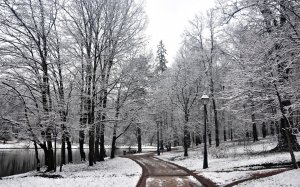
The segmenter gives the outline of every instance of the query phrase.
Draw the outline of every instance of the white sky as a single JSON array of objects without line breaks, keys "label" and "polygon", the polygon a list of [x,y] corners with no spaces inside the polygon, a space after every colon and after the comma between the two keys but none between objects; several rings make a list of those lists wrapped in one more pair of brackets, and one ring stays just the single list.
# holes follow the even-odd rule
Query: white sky
[{"label": "white sky", "polygon": [[214,5],[214,0],[146,0],[145,3],[146,6],[145,9],[148,16],[149,25],[148,23],[147,33],[150,37],[150,48],[152,48],[154,54],[156,55],[157,46],[160,40],[162,40],[167,50],[168,56],[167,54],[168,65],[172,64],[180,45],[181,40],[182,42],[181,35],[184,30],[188,25],[188,21],[193,19],[195,15],[201,13],[206,14],[206,10],[207,10]]}]

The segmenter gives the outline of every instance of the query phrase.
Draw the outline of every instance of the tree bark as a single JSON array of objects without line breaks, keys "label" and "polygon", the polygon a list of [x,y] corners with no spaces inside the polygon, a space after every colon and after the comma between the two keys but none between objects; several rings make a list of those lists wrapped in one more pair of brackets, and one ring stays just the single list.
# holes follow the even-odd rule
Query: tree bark
[{"label": "tree bark", "polygon": [[[213,91],[212,92],[212,98],[213,108],[214,114],[215,130],[215,137],[216,147],[220,146],[219,145],[220,140],[219,139],[219,127],[217,114],[216,103],[214,97]],[[213,88],[211,89],[213,90]],[[211,146],[211,143],[210,144]]]},{"label": "tree bark", "polygon": [[117,137],[116,133],[118,125],[118,121],[120,106],[119,108],[120,104],[120,88],[118,91],[118,95],[116,103],[116,107],[115,120],[116,120],[114,124],[113,131],[112,145],[111,148],[111,156],[109,157],[113,158],[115,157],[116,143]]},{"label": "tree bark", "polygon": [[116,143],[116,133],[115,129],[114,129],[112,141],[111,151],[111,155],[110,158],[115,158]]},{"label": "tree bark", "polygon": [[68,163],[73,163],[72,148],[70,138],[70,136],[68,132],[66,135],[67,148],[68,156]]},{"label": "tree bark", "polygon": [[85,137],[84,130],[80,130],[79,133],[79,147],[80,151],[81,161],[86,161],[86,158],[84,150],[84,141]]},{"label": "tree bark", "polygon": [[253,142],[259,141],[258,140],[258,136],[257,129],[255,121],[255,115],[253,112],[252,117],[252,126],[253,138]]},{"label": "tree bark", "polygon": [[141,135],[141,129],[138,125],[137,130],[137,137],[138,147],[138,151],[136,152],[141,153],[142,152],[142,148]]},{"label": "tree bark", "polygon": [[61,165],[65,165],[66,163],[65,154],[66,156],[65,151],[65,135],[63,132],[62,136],[61,145]]},{"label": "tree bark", "polygon": [[228,141],[227,140],[226,127],[224,125],[224,133],[223,131],[224,137],[224,141]]},{"label": "tree bark", "polygon": [[38,150],[36,141],[34,139],[34,142],[35,154],[37,165],[37,171],[40,171],[41,163],[40,165],[40,160],[38,154]]},{"label": "tree bark", "polygon": [[55,164],[54,161],[54,154],[52,146],[51,137],[51,132],[50,134],[49,129],[47,133],[46,131],[47,145],[47,150],[46,152],[48,160],[48,164],[47,167],[48,165],[46,172],[52,171],[56,168],[53,167],[57,167],[53,164]]},{"label": "tree bark", "polygon": [[[96,132],[95,130],[96,135],[95,140],[95,152],[94,150],[95,154],[95,159],[96,161],[100,161],[100,149],[99,151],[100,147],[99,148],[100,144],[100,126],[101,122],[97,122],[96,127]],[[100,115],[101,117],[101,112]],[[101,119],[100,117],[99,119]]]},{"label": "tree bark", "polygon": [[262,134],[263,138],[266,138],[267,134],[267,130],[265,122],[263,122],[262,127]]},{"label": "tree bark", "polygon": [[187,111],[185,113],[184,131],[184,156],[188,156],[188,149],[189,139],[189,135],[188,135],[189,133],[187,127],[188,129],[187,124],[189,119],[189,115]]}]

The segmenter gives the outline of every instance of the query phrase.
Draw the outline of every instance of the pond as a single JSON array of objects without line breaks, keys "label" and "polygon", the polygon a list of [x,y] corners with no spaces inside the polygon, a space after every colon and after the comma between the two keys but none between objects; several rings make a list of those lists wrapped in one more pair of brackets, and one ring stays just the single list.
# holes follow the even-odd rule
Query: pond
[{"label": "pond", "polygon": [[[0,177],[23,173],[37,169],[36,168],[36,164],[35,153],[34,149],[0,149]],[[72,151],[73,155],[73,163],[79,163],[81,162],[80,153],[78,148],[74,149],[73,147]],[[41,162],[41,165],[44,166],[44,153],[42,149],[39,149],[39,158]],[[119,148],[117,149],[116,150],[116,155],[122,155],[124,150],[128,151],[128,148]],[[57,165],[61,164],[60,163],[60,151],[61,150],[57,149]],[[110,149],[106,149],[107,155],[110,156]],[[85,152],[87,156],[88,154],[88,149],[85,149]],[[66,152],[66,162],[67,160],[67,150]]]}]

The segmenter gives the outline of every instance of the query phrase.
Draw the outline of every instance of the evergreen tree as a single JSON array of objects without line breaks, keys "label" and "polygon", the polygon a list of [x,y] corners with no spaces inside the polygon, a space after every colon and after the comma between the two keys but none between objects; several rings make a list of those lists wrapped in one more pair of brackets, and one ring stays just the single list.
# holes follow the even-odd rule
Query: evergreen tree
[{"label": "evergreen tree", "polygon": [[167,53],[167,50],[166,50],[164,45],[162,41],[162,39],[159,43],[157,51],[157,53],[156,62],[157,60],[159,64],[158,65],[157,70],[163,72],[167,69],[166,63],[167,63],[166,57]]}]

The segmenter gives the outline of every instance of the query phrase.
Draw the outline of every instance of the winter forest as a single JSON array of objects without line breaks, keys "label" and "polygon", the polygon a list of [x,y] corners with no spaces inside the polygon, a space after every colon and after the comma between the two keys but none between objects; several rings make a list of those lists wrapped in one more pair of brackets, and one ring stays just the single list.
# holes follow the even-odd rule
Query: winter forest
[{"label": "winter forest", "polygon": [[185,25],[185,29],[181,31],[181,42],[174,59],[168,60],[168,48],[163,38],[152,48],[146,30],[149,20],[145,9],[147,2],[138,0],[0,0],[0,180],[0,186],[123,186],[167,186],[300,186],[299,174],[300,148],[299,142],[300,116],[300,2],[296,0],[216,0],[213,7],[204,12],[195,14]]}]

